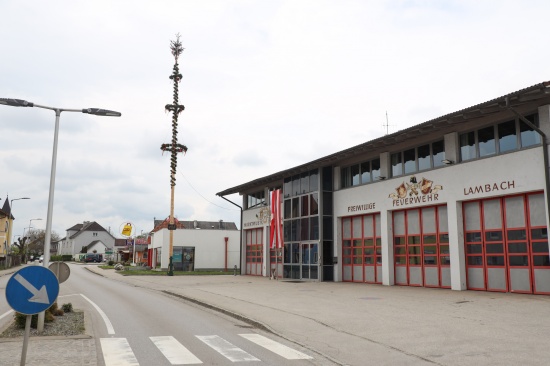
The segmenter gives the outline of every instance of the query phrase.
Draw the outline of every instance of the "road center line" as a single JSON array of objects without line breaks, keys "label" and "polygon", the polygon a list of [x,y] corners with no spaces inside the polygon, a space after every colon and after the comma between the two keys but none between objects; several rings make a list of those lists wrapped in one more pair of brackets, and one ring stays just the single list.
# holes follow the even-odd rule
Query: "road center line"
[{"label": "road center line", "polygon": [[107,316],[99,306],[97,305],[83,294],[79,294],[86,300],[96,309],[103,319],[107,328],[108,334],[115,334],[115,332],[111,322],[110,321]]},{"label": "road center line", "polygon": [[0,320],[5,317],[9,315],[14,312],[14,310],[10,310],[8,311],[2,315],[0,316]]}]

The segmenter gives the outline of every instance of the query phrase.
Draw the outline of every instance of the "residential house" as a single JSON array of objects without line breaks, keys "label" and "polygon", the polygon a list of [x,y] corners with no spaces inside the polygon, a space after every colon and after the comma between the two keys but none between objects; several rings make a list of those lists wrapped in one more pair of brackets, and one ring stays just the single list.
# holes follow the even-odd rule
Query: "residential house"
[{"label": "residential house", "polygon": [[114,248],[115,244],[115,237],[95,221],[85,221],[84,223],[75,225],[68,229],[67,229],[65,238],[61,239],[58,244],[58,254],[63,255],[72,255],[74,259],[78,259],[78,254],[81,253],[84,247],[86,248],[85,252],[89,252],[90,247],[100,248],[104,247],[103,253]]}]

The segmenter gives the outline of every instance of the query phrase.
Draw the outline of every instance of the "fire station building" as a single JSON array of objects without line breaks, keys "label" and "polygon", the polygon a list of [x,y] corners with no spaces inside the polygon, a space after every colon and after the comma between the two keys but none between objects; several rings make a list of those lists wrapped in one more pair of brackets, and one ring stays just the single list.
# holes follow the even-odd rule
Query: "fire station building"
[{"label": "fire station building", "polygon": [[[275,274],[280,278],[293,280],[340,281],[393,285],[538,294],[550,294],[550,260],[548,242],[549,179],[548,146],[550,131],[550,82],[544,82],[347,149],[219,192],[220,197],[238,193],[242,196],[242,274],[268,276]],[[280,205],[283,248],[270,248],[271,205]],[[271,191],[282,189],[281,202],[270,202]]]}]

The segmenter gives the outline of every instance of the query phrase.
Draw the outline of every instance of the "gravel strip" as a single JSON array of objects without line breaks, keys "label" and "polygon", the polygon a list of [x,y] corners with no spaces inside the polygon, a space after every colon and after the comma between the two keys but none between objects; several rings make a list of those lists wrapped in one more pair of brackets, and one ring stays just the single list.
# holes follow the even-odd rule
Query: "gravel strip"
[{"label": "gravel strip", "polygon": [[[37,329],[31,327],[30,332],[30,336],[71,336],[85,334],[84,312],[80,311],[67,312],[62,316],[56,316],[54,321],[49,323],[45,323],[43,332],[38,333]],[[13,323],[0,334],[0,338],[7,338],[24,337],[25,328],[19,328],[13,320]]]}]

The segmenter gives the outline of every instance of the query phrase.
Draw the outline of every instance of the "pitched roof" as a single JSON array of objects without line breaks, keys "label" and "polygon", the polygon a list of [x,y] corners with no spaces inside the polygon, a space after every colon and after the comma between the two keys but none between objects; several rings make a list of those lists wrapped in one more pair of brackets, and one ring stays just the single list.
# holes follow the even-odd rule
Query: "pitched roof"
[{"label": "pitched roof", "polygon": [[274,188],[282,185],[285,178],[312,170],[334,165],[353,157],[369,152],[384,151],[399,142],[416,138],[430,132],[434,132],[445,128],[450,125],[468,121],[489,115],[494,115],[500,113],[509,115],[508,107],[517,108],[541,106],[550,103],[550,81],[546,81],[473,106],[450,113],[411,127],[361,144],[303,164],[226,189],[215,194],[221,197],[237,193],[245,193],[260,186],[269,186]]},{"label": "pitched roof", "polygon": [[82,224],[78,224],[74,226],[70,229],[68,230],[76,230],[76,228],[80,226],[80,227],[76,233],[70,236],[70,240],[76,237],[82,233],[88,231],[93,231],[97,232],[99,231],[103,231],[108,232],[103,227],[93,220],[92,222],[85,222]]},{"label": "pitched roof", "polygon": [[7,217],[11,216],[11,220],[13,220],[15,219],[11,213],[11,208],[9,202],[9,198],[7,195],[3,205],[2,210],[2,212],[6,214]]}]

